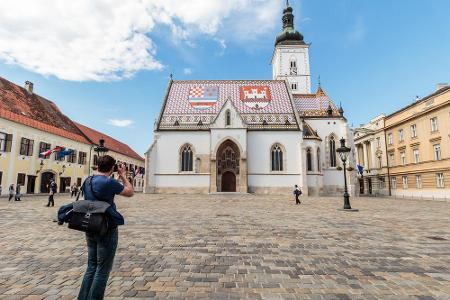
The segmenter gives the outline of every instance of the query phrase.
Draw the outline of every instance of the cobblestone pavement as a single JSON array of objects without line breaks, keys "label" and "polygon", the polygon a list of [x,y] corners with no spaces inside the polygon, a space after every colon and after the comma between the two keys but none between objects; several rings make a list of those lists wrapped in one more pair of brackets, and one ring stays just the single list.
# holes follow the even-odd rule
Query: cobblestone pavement
[{"label": "cobblestone pavement", "polygon": [[[296,206],[293,200],[280,196],[228,195],[194,196],[138,195],[131,199],[118,199],[118,207],[126,218],[126,225],[121,227],[118,252],[107,290],[107,299],[145,298],[236,299],[242,298],[263,299],[450,299],[450,203],[440,202],[371,198],[352,199],[352,205],[361,212],[342,212],[335,209],[342,206],[341,198],[305,198],[300,206]],[[52,223],[57,208],[44,207],[46,199],[42,197],[30,197],[21,202],[8,203],[6,198],[0,198],[0,299],[76,299],[86,261],[86,248],[83,234]],[[60,196],[55,198],[57,206],[69,202],[69,198]]]}]

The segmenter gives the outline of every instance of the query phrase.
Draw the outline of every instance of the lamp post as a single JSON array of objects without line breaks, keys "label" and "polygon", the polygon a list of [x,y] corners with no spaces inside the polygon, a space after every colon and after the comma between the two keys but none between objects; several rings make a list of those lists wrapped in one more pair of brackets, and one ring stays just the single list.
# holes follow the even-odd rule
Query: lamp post
[{"label": "lamp post", "polygon": [[95,147],[94,146],[94,151],[97,152],[98,156],[103,156],[110,150],[104,146],[105,142],[105,141],[102,137],[99,141],[99,146]]},{"label": "lamp post", "polygon": [[338,149],[335,150],[337,151],[343,164],[344,176],[344,206],[343,211],[359,211],[356,209],[352,209],[350,203],[350,197],[348,193],[347,181],[346,170],[346,163],[351,150],[350,148],[345,145],[345,139],[341,137],[340,141],[341,145]]}]

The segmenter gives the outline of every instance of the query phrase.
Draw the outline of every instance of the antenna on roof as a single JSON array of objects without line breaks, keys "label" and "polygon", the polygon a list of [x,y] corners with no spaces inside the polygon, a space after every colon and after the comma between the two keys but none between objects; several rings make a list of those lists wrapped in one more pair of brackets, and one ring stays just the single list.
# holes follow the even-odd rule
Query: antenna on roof
[{"label": "antenna on roof", "polygon": [[318,79],[318,86],[321,87],[321,78],[319,74]]},{"label": "antenna on roof", "polygon": [[169,75],[170,80],[173,80],[173,73],[172,71]]}]

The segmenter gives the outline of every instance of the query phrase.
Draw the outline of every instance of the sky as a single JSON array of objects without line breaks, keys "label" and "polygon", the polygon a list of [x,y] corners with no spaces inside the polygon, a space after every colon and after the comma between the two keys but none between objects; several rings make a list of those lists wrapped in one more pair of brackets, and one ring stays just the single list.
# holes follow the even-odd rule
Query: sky
[{"label": "sky", "polygon": [[[275,37],[281,30],[281,17],[285,1],[279,0],[85,0],[71,1],[49,0],[2,0],[2,6],[10,9],[0,11],[0,76],[20,85],[27,80],[32,81],[36,93],[55,102],[62,112],[74,120],[107,134],[129,145],[142,155],[152,143],[154,123],[160,111],[171,73],[175,79],[271,79],[272,73],[270,63]],[[416,96],[423,97],[433,92],[437,83],[450,82],[450,0],[290,0],[294,12],[296,29],[303,34],[306,42],[310,43],[310,63],[313,92],[317,87],[317,80],[320,75],[322,87],[335,103],[342,103],[347,119],[355,127],[382,113],[390,113],[413,102]]]}]

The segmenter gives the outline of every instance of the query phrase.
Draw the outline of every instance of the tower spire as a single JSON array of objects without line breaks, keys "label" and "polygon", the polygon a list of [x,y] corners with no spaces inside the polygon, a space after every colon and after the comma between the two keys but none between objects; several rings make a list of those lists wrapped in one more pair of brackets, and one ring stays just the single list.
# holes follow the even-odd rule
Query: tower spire
[{"label": "tower spire", "polygon": [[294,20],[293,9],[290,5],[289,0],[286,0],[286,6],[283,11],[282,21],[283,27],[283,31],[277,36],[275,44],[278,44],[283,42],[289,44],[305,44],[303,40],[303,35],[294,28]]}]

